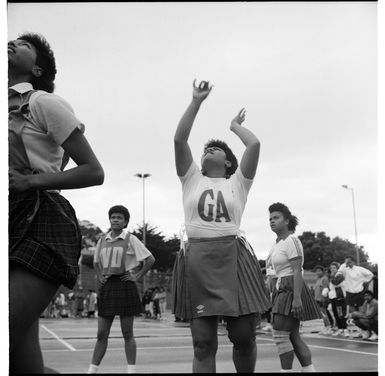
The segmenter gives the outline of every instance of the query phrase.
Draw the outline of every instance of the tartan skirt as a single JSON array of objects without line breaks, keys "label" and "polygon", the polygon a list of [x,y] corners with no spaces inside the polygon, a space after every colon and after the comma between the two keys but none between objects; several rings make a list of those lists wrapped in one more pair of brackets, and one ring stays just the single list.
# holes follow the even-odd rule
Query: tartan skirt
[{"label": "tartan skirt", "polygon": [[11,192],[9,196],[9,262],[21,265],[33,273],[47,280],[61,284],[71,289],[74,287],[79,273],[78,261],[81,253],[81,233],[75,212],[69,201],[56,192],[38,191],[18,193]]},{"label": "tartan skirt", "polygon": [[236,317],[253,313],[263,313],[271,307],[269,296],[257,258],[247,249],[242,241],[234,236],[211,238],[189,239],[185,253],[182,249],[177,255],[173,270],[172,288],[173,298],[172,311],[176,317],[183,319],[191,319],[206,316],[223,316]]},{"label": "tartan skirt", "polygon": [[[287,276],[285,277],[281,277],[279,288],[274,287],[272,297],[273,303],[272,312],[273,314],[277,313],[286,316],[293,317],[291,312],[293,299],[294,276]],[[302,286],[301,297],[303,309],[303,314],[300,321],[307,321],[317,319],[321,319],[322,315],[318,305],[311,293],[305,282],[303,282]]]},{"label": "tartan skirt", "polygon": [[119,274],[107,277],[107,281],[103,284],[99,283],[98,300],[98,315],[102,317],[112,317],[116,315],[123,316],[134,316],[140,314],[143,310],[137,288],[136,283],[132,281],[121,281]]}]

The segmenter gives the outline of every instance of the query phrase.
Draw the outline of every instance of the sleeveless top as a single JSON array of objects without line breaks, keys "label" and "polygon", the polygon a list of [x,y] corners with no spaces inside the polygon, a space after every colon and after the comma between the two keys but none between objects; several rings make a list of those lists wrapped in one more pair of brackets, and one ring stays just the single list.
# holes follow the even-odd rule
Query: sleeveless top
[{"label": "sleeveless top", "polygon": [[101,238],[101,242],[99,250],[98,258],[101,266],[101,271],[103,275],[120,275],[124,274],[126,270],[125,265],[127,251],[130,246],[130,235],[129,232],[124,239],[120,238],[119,237],[111,241],[106,242],[106,234]]}]

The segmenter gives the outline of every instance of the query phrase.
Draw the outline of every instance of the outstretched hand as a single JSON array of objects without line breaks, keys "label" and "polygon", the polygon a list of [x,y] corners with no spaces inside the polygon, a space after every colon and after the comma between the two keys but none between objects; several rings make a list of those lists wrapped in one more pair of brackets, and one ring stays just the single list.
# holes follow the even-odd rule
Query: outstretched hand
[{"label": "outstretched hand", "polygon": [[244,121],[245,120],[245,116],[246,110],[243,108],[242,108],[235,118],[231,121],[231,124],[230,129],[233,130],[233,127],[239,125],[241,125]]},{"label": "outstretched hand", "polygon": [[195,85],[196,81],[196,79],[194,79],[193,84],[193,99],[200,102],[204,101],[212,90],[213,85],[209,86],[209,81],[201,81],[199,85],[200,86],[197,86]]}]

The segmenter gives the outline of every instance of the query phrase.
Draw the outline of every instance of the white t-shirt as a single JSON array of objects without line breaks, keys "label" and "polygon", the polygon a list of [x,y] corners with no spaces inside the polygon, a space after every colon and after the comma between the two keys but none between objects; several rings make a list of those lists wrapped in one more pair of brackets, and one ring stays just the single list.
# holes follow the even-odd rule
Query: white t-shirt
[{"label": "white t-shirt", "polygon": [[344,262],[339,268],[338,273],[341,273],[345,278],[344,282],[346,291],[350,293],[360,293],[363,289],[363,283],[368,282],[373,278],[373,273],[369,270],[363,267],[358,266],[354,265],[351,269],[349,266],[348,268]]},{"label": "white t-shirt", "polygon": [[294,275],[294,272],[291,266],[290,261],[300,257],[302,257],[302,267],[304,260],[303,253],[303,249],[302,245],[300,241],[295,235],[291,234],[285,239],[278,242],[273,245],[271,252],[271,263],[273,267],[278,278],[286,276]]},{"label": "white t-shirt", "polygon": [[[131,270],[138,266],[140,261],[142,261],[148,257],[152,255],[151,253],[143,244],[137,237],[132,234],[130,234],[129,242],[129,246],[126,252],[125,265],[125,271]],[[94,254],[94,262],[97,263],[99,262],[101,239],[98,240]],[[127,230],[123,230],[122,233],[115,239],[125,239],[128,234]],[[106,236],[106,242],[113,242],[110,231]]]},{"label": "white t-shirt", "polygon": [[247,199],[253,180],[245,178],[239,167],[236,171],[229,179],[223,178],[212,178],[203,176],[196,163],[193,161],[186,174],[180,178],[182,185],[186,232],[188,237],[217,237],[222,236],[235,235],[239,229],[242,216]]}]

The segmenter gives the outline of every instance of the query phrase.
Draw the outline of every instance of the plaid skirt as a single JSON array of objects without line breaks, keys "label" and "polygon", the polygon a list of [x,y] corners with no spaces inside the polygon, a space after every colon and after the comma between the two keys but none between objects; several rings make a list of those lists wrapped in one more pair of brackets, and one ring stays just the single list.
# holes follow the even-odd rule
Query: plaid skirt
[{"label": "plaid skirt", "polygon": [[[287,316],[292,317],[291,309],[292,309],[293,296],[294,276],[287,276],[281,278],[280,284],[278,290],[275,287],[272,294],[273,305],[272,310],[272,314],[276,313]],[[303,282],[301,294],[301,297],[303,309],[303,314],[300,321],[307,321],[317,319],[321,319],[322,315],[318,305],[311,293],[305,282]]]},{"label": "plaid skirt", "polygon": [[102,317],[112,317],[116,315],[123,316],[134,316],[140,314],[143,310],[135,282],[131,281],[121,281],[119,275],[113,275],[108,277],[107,281],[103,284],[99,284],[98,299],[98,315]]},{"label": "plaid skirt", "polygon": [[72,289],[76,282],[79,271],[78,262],[81,250],[81,232],[74,209],[68,201],[58,193],[43,191],[34,191],[19,193],[11,192],[9,196],[9,262],[19,264],[40,277],[65,286]]},{"label": "plaid skirt", "polygon": [[241,240],[232,236],[216,238],[189,239],[185,253],[182,249],[178,254],[174,264],[172,284],[173,302],[172,312],[180,319],[190,319],[205,316],[223,316],[236,317],[253,313],[262,313],[268,310],[271,306],[268,292],[265,286],[264,279],[257,258],[245,246]]}]

